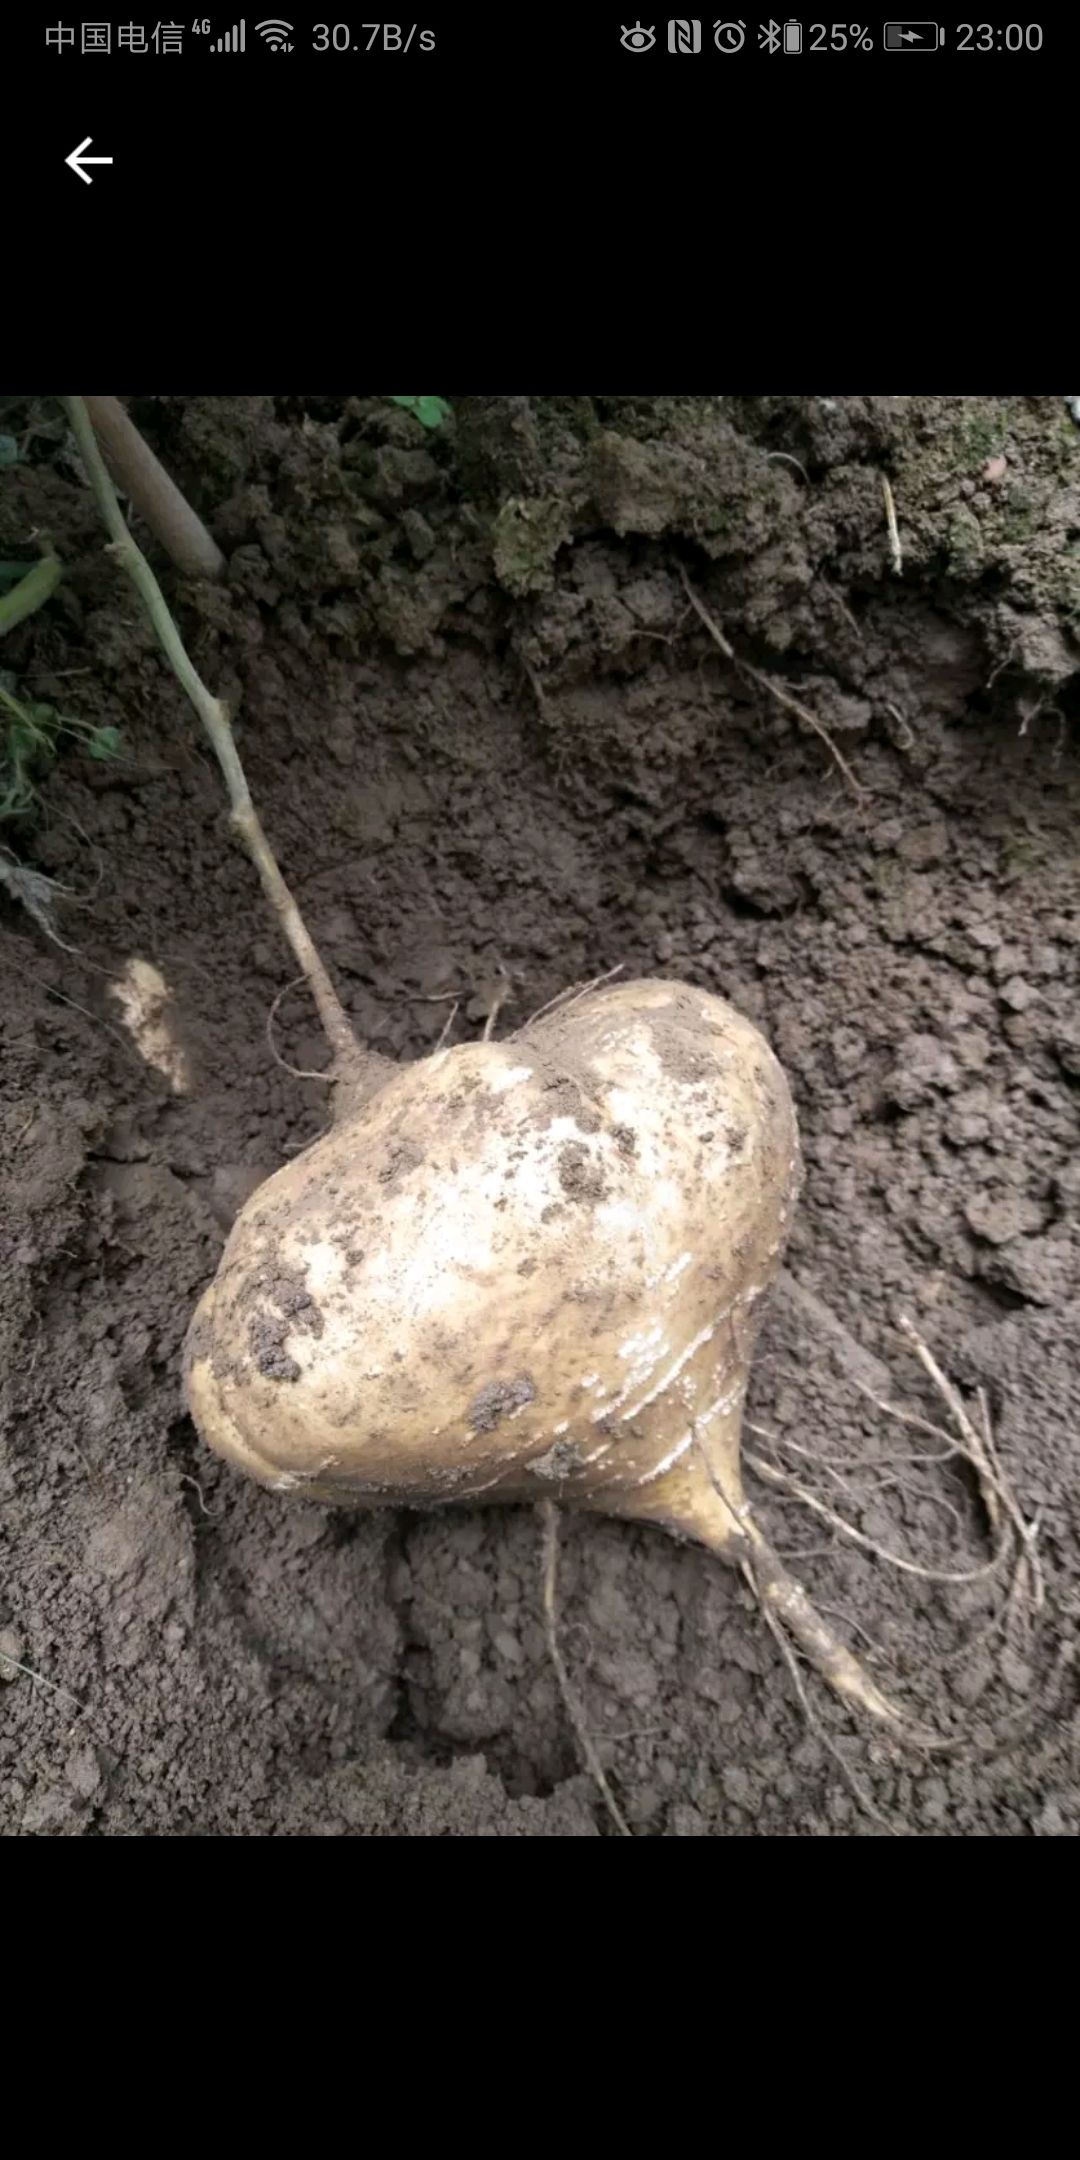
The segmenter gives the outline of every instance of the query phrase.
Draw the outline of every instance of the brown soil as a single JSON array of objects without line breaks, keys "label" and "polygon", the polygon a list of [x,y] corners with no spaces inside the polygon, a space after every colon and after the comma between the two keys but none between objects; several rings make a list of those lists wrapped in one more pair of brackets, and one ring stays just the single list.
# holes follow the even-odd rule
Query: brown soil
[{"label": "brown soil", "polygon": [[[1049,1592],[1041,1623],[996,1628],[993,1578],[950,1587],[895,1572],[751,1481],[769,1533],[884,1684],[955,1743],[929,1756],[859,1732],[812,1689],[809,1726],[781,1654],[736,1574],[653,1531],[573,1517],[563,1525],[560,1585],[565,1653],[620,1801],[638,1835],[881,1835],[1068,1835],[1080,1832],[1080,1364],[1078,725],[1080,709],[1080,434],[1059,400],[466,400],[434,435],[382,400],[134,399],[131,407],[230,555],[228,586],[177,595],[184,630],[209,681],[240,704],[239,738],[267,828],[360,1031],[395,1059],[433,1046],[457,997],[456,1040],[514,1028],[568,985],[615,968],[690,978],[760,1022],[792,1078],[808,1172],[783,1284],[772,1300],[750,1391],[755,1438],[879,1543],[934,1566],[976,1568],[989,1551],[977,1492],[949,1466],[895,1461],[933,1444],[883,1416],[864,1390],[941,1417],[895,1321],[907,1313],[972,1402],[985,1389],[1005,1465],[1038,1532]],[[64,440],[44,406],[2,421],[33,432],[24,462],[0,472],[0,559],[24,557],[47,528],[69,569],[56,598],[3,641],[2,662],[22,691],[123,734],[115,762],[64,749],[8,845],[58,882],[55,944],[13,896],[0,897],[3,973],[0,1240],[0,1832],[18,1835],[597,1835],[607,1821],[578,1759],[544,1646],[538,1522],[525,1509],[355,1516],[266,1494],[205,1455],[179,1405],[180,1342],[241,1198],[325,1122],[326,1087],[274,1062],[266,1016],[292,970],[224,820],[217,773],[111,562]],[[165,978],[179,1085],[139,1052],[114,991],[135,957]],[[280,1056],[306,1072],[326,1062],[312,1011],[295,990],[274,1025]],[[881,475],[894,489],[905,564],[892,570]],[[733,667],[687,599],[686,578],[743,664]],[[879,1816],[860,1807],[822,1731],[842,1749]],[[827,731],[855,777],[855,790],[793,698]]]}]

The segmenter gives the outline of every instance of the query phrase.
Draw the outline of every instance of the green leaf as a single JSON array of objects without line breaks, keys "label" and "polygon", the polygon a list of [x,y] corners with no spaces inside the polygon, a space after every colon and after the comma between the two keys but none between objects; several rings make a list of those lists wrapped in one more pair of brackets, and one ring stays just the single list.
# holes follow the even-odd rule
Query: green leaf
[{"label": "green leaf", "polygon": [[430,430],[438,427],[450,416],[451,408],[444,398],[432,396],[414,397],[391,397],[388,401],[411,412],[423,427]]},{"label": "green leaf", "polygon": [[119,754],[121,738],[118,727],[109,725],[94,729],[88,744],[90,756],[103,761],[111,759]]}]

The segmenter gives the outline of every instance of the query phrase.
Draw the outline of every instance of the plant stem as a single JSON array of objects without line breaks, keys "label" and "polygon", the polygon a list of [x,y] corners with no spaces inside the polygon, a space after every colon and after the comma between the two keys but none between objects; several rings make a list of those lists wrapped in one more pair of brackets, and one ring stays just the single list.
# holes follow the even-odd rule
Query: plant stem
[{"label": "plant stem", "polygon": [[160,463],[116,397],[89,397],[82,399],[116,481],[182,574],[218,580],[224,575],[225,559],[206,527]]},{"label": "plant stem", "polygon": [[95,498],[110,536],[110,549],[137,589],[169,663],[205,729],[221,769],[231,807],[231,821],[244,842],[284,934],[309,985],[338,1071],[354,1076],[366,1058],[278,866],[256,813],[233,737],[228,707],[206,689],[187,653],[155,575],[127,529],[83,399],[70,397],[60,400],[71,424]]},{"label": "plant stem", "polygon": [[41,607],[57,588],[63,575],[59,557],[51,550],[47,550],[42,557],[0,600],[0,637]]}]

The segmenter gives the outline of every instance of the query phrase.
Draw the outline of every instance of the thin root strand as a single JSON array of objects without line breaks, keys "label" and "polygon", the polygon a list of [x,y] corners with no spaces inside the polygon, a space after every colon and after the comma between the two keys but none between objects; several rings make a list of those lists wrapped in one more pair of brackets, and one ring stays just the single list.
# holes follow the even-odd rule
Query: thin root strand
[{"label": "thin root strand", "polygon": [[969,1570],[950,1570],[926,1567],[882,1546],[862,1532],[781,1467],[755,1455],[747,1454],[744,1460],[762,1480],[785,1491],[825,1522],[839,1534],[876,1558],[904,1572],[924,1580],[953,1584],[966,1584],[992,1573],[1000,1566],[1002,1555],[1000,1548],[987,1561]]},{"label": "thin root strand", "polygon": [[565,1711],[574,1733],[583,1763],[596,1786],[617,1834],[625,1838],[634,1835],[615,1797],[586,1722],[582,1704],[570,1679],[558,1638],[557,1579],[558,1543],[558,1510],[553,1502],[547,1501],[539,1505],[542,1534],[542,1575],[543,1609],[548,1652]]},{"label": "thin root strand", "polygon": [[727,1516],[730,1532],[718,1549],[739,1566],[765,1616],[779,1621],[829,1687],[847,1703],[885,1725],[898,1736],[926,1745],[928,1736],[889,1700],[812,1604],[801,1584],[793,1577],[753,1519],[748,1503],[736,1504],[725,1491],[695,1431],[695,1445],[713,1489]]},{"label": "thin root strand", "polygon": [[277,992],[267,1013],[266,1024],[267,1043],[272,1057],[279,1067],[293,1077],[300,1079],[311,1079],[331,1084],[335,1076],[332,1071],[296,1068],[280,1054],[276,1046],[274,1035],[274,1025],[280,1006],[292,990],[307,982],[307,975],[298,975]]},{"label": "thin root strand", "polygon": [[689,601],[719,650],[743,677],[808,726],[823,742],[850,790],[860,804],[866,800],[867,793],[823,722],[806,706],[791,693],[783,688],[771,677],[737,655],[729,640],[694,590],[684,570],[682,580]]}]

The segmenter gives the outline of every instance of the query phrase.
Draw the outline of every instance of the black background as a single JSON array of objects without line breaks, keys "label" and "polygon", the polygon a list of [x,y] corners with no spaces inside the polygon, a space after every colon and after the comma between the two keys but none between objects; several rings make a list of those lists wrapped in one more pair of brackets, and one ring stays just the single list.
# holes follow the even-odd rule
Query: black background
[{"label": "black background", "polygon": [[[414,19],[437,33],[435,53],[315,53],[309,27],[324,15],[287,8],[295,50],[275,55],[256,38],[251,11],[246,52],[219,56],[190,32],[195,12],[142,17],[184,24],[181,55],[49,51],[45,26],[76,18],[50,6],[3,30],[5,142],[18,190],[18,347],[51,375],[58,347],[92,342],[112,376],[152,356],[158,379],[231,389],[311,378],[311,356],[332,355],[336,380],[354,383],[371,364],[483,386],[565,387],[606,369],[609,388],[678,381],[688,389],[821,387],[933,389],[1007,387],[1069,385],[1075,244],[1071,207],[1080,20],[1045,23],[1043,52],[956,52],[954,22],[937,53],[885,53],[877,16],[874,50],[770,55],[758,50],[756,15],[738,55],[717,53],[707,17],[699,55],[670,55],[662,16],[653,51],[627,53],[618,37],[631,12],[429,10]],[[116,161],[84,185],[64,161],[85,136]],[[239,11],[209,15],[216,37]]]}]

